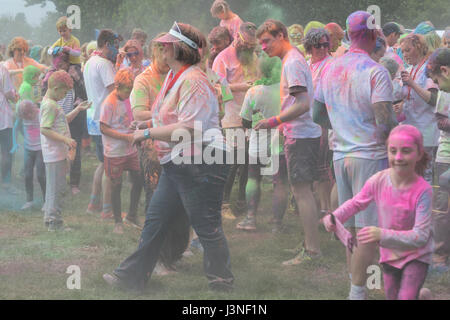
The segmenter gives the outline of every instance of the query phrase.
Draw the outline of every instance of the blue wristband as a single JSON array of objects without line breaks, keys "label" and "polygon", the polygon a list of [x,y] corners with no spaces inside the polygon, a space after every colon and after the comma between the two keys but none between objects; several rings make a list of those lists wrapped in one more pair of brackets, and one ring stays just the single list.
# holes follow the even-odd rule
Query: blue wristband
[{"label": "blue wristband", "polygon": [[150,139],[151,137],[149,129],[148,128],[144,130],[144,135],[145,139]]}]

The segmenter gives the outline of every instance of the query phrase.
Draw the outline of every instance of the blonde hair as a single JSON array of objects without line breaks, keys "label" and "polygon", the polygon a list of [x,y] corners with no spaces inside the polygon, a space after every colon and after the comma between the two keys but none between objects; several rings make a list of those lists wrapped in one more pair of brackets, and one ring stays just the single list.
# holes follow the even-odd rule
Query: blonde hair
[{"label": "blonde hair", "polygon": [[65,16],[60,17],[57,21],[56,24],[57,31],[58,30],[59,30],[64,27],[70,30],[70,29],[67,24],[67,17]]},{"label": "blonde hair", "polygon": [[429,52],[429,49],[426,41],[423,35],[417,34],[410,34],[400,40],[400,44],[402,44],[406,42],[410,43],[413,47],[420,51],[423,56],[427,56]]}]

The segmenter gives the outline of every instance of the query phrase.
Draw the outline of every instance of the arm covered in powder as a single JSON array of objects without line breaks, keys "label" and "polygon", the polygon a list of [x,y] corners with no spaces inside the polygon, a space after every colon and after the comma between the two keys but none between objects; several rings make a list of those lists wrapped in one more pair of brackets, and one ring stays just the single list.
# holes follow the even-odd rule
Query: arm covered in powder
[{"label": "arm covered in powder", "polygon": [[373,187],[374,181],[378,175],[378,173],[369,179],[359,193],[351,199],[348,200],[337,209],[332,214],[343,223],[356,214],[361,211],[367,208],[374,199]]}]

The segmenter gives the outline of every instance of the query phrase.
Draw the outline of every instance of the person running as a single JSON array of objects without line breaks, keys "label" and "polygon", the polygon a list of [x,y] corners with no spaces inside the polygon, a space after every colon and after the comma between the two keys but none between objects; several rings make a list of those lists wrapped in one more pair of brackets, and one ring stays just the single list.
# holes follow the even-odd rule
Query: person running
[{"label": "person running", "polygon": [[[322,71],[322,76],[316,87],[314,107],[315,121],[333,129],[333,137],[331,143],[333,147],[333,158],[339,202],[340,205],[357,194],[372,175],[388,167],[385,142],[390,131],[396,124],[392,110],[393,92],[392,84],[388,71],[383,67],[371,59],[369,55],[376,46],[377,30],[368,28],[366,24],[371,14],[361,11],[353,12],[347,19],[348,33],[351,43],[350,51],[341,57],[337,58]],[[373,263],[376,251],[376,243],[359,244],[353,252],[347,251],[347,263],[351,282],[350,299],[361,299],[365,297],[366,274],[367,267]],[[354,233],[363,228],[378,225],[377,218],[374,206],[370,206],[347,221],[346,226]],[[322,119],[315,115],[323,115]]]},{"label": "person running", "polygon": [[[185,210],[194,229],[197,234],[204,249],[204,261],[205,271],[211,290],[232,290],[234,277],[231,271],[229,251],[222,227],[220,211],[224,185],[228,170],[227,165],[215,163],[208,165],[202,160],[202,164],[190,164],[193,157],[197,157],[203,148],[197,149],[196,144],[203,145],[206,152],[223,160],[225,144],[219,125],[218,113],[219,109],[215,89],[210,85],[206,76],[196,64],[202,59],[199,52],[200,40],[200,31],[187,24],[175,23],[170,33],[153,41],[163,44],[163,53],[164,59],[171,69],[154,104],[153,111],[153,128],[136,131],[134,139],[136,143],[152,138],[157,142],[158,156],[163,169],[158,185],[147,210],[146,221],[137,250],[120,264],[112,274],[106,274],[102,277],[110,285],[128,289],[140,290],[144,289],[159,257],[159,253],[173,219],[177,219],[178,214]],[[175,130],[189,134],[198,129],[200,122],[202,126],[201,141],[184,143],[185,147],[182,155],[173,151],[176,143],[170,139]],[[208,130],[208,135],[203,135]]]},{"label": "person running", "polygon": [[418,300],[420,290],[426,278],[431,259],[433,249],[431,204],[432,200],[432,187],[422,178],[429,158],[424,149],[422,133],[412,125],[400,125],[392,130],[387,142],[388,157],[390,168],[377,173],[370,178],[356,195],[344,203],[331,214],[324,217],[324,225],[328,231],[336,230],[332,219],[336,219],[343,223],[360,211],[368,207],[371,202],[375,204],[379,222],[379,226],[369,226],[360,230],[357,235],[358,247],[367,244],[380,244],[380,263],[383,269],[384,288],[386,299],[391,300]]},{"label": "person running", "polygon": [[269,19],[260,26],[257,31],[257,37],[263,51],[271,57],[278,56],[282,61],[282,70],[280,86],[281,106],[281,112],[278,116],[262,120],[256,125],[255,130],[273,128],[283,124],[283,133],[285,137],[284,149],[287,163],[289,182],[302,218],[305,240],[304,248],[292,259],[284,262],[283,266],[296,265],[317,258],[321,256],[318,229],[318,212],[312,190],[312,183],[317,179],[317,163],[320,144],[321,127],[313,122],[310,105],[314,94],[313,89],[312,74],[301,52],[295,47],[290,44],[286,27],[279,21]]}]

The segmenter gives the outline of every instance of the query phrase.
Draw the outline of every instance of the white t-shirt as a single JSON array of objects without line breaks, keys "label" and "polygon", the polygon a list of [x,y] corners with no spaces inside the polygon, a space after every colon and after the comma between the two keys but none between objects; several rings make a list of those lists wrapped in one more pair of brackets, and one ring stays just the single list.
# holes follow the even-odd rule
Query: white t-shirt
[{"label": "white t-shirt", "polygon": [[[288,92],[290,88],[301,86],[302,87],[306,87],[311,107],[313,102],[314,92],[311,71],[306,61],[300,51],[294,47],[284,56],[282,63],[282,71],[280,85],[281,110],[284,111],[295,103],[295,97]],[[312,107],[310,111],[290,121],[288,121],[283,124],[284,136],[287,138],[297,139],[316,138],[320,137],[322,133],[321,127],[312,121]]]},{"label": "white t-shirt", "polygon": [[[41,104],[40,113],[40,128],[46,128],[56,132],[66,137],[71,138],[70,131],[64,110],[54,101],[44,97],[44,98]],[[68,154],[68,146],[64,143],[47,137],[41,133],[40,135],[44,163],[49,163],[61,161],[66,159]]]},{"label": "white t-shirt", "polygon": [[371,106],[378,102],[393,102],[393,88],[389,73],[384,67],[372,60],[368,54],[359,49],[351,49],[347,53],[327,65],[322,72],[322,76],[318,82],[315,94],[315,100],[325,104],[334,133],[330,142],[331,148],[334,152],[334,160],[350,157],[366,159],[383,159],[387,157],[386,145],[377,141],[376,136],[376,123],[374,111]]},{"label": "white t-shirt", "polygon": [[15,89],[12,82],[7,69],[0,63],[0,130],[2,130],[13,127],[13,116],[14,112],[10,104],[5,96],[5,94],[14,90]]},{"label": "white t-shirt", "polygon": [[88,100],[92,102],[92,107],[87,110],[87,119],[88,131],[90,135],[102,135],[99,126],[100,113],[102,104],[110,92],[108,91],[107,87],[114,83],[115,71],[112,62],[100,56],[96,55],[91,57],[87,62],[84,68],[84,72],[83,73],[86,91]]},{"label": "white t-shirt", "polygon": [[[402,88],[406,97],[404,101],[403,109],[406,119],[402,124],[409,124],[415,126],[422,133],[424,140],[424,147],[431,147],[438,146],[439,135],[439,131],[434,113],[434,108],[426,102],[417,94],[415,90],[411,88],[410,93],[410,99],[407,97],[410,87],[406,85]],[[407,69],[413,76],[416,75],[414,81],[422,88],[426,90],[433,89],[438,89],[438,87],[431,79],[426,76],[426,69],[428,62],[425,62],[416,73],[416,68],[419,66],[411,67]]]},{"label": "white t-shirt", "polygon": [[225,142],[219,124],[219,108],[217,96],[215,90],[211,85],[205,73],[197,66],[191,66],[183,72],[176,81],[171,89],[167,90],[174,75],[172,69],[168,74],[161,90],[159,93],[153,106],[153,127],[160,127],[182,122],[185,126],[199,130],[195,125],[201,125],[202,130],[202,134],[191,137],[189,141],[173,142],[155,141],[159,158],[162,165],[175,159],[178,155],[171,150],[177,145],[176,151],[188,151],[182,156],[201,155],[202,150],[197,150],[197,145],[202,144],[218,149],[225,149]]},{"label": "white t-shirt", "polygon": [[[279,84],[277,83],[269,86],[261,85],[255,86],[249,89],[246,94],[240,115],[242,118],[248,121],[252,121],[253,128],[261,119],[267,119],[280,114],[280,95]],[[252,130],[250,134],[249,145],[249,155],[254,158],[257,158],[259,154],[265,156],[269,156],[270,154],[267,149],[265,150],[259,150],[259,148],[270,147],[271,142],[269,134],[267,136],[267,146],[258,146],[258,141],[262,143],[265,139],[259,136],[259,131]],[[268,134],[271,131],[267,131]]]}]

